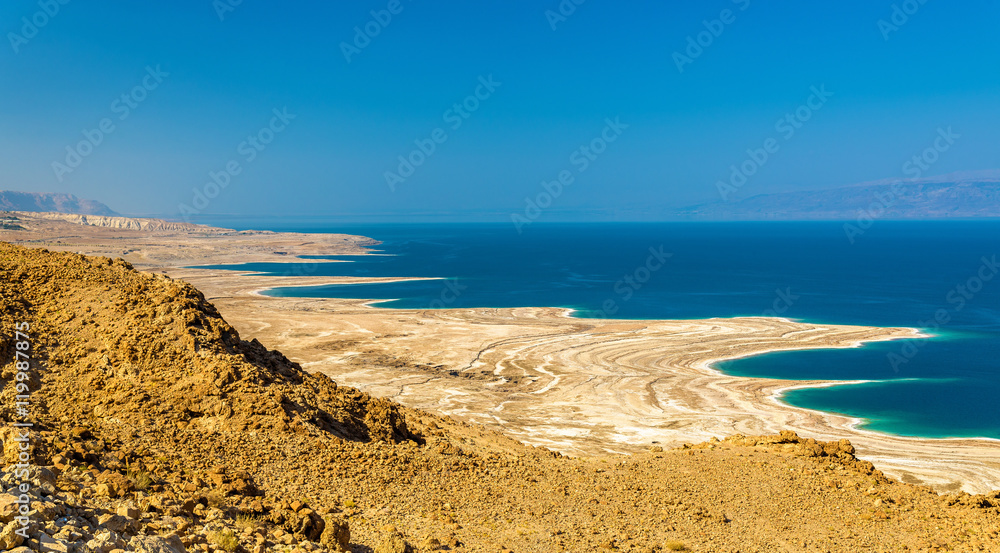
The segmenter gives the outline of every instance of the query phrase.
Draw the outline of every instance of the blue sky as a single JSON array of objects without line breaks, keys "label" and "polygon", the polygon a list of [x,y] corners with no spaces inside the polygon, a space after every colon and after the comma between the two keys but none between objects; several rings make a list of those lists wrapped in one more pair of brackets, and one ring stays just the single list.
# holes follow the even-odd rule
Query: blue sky
[{"label": "blue sky", "polygon": [[[853,1],[820,3],[715,0],[695,3],[582,1],[431,2],[422,0],[278,3],[255,0],[186,0],[139,3],[10,0],[0,7],[0,75],[0,189],[68,192],[103,201],[122,213],[179,216],[185,206],[199,214],[328,215],[340,218],[508,220],[564,171],[573,178],[555,197],[546,217],[556,219],[654,219],[686,205],[720,200],[717,183],[771,137],[780,147],[732,197],[834,186],[903,175],[903,163],[933,144],[940,128],[961,136],[925,174],[1000,168],[1000,42],[995,39],[1000,5],[987,0],[906,2]],[[778,120],[808,104],[813,86],[833,93],[787,139],[775,127]],[[403,177],[400,156],[422,162]],[[358,38],[354,27],[367,28],[376,36]],[[679,71],[676,54],[688,56]]]}]

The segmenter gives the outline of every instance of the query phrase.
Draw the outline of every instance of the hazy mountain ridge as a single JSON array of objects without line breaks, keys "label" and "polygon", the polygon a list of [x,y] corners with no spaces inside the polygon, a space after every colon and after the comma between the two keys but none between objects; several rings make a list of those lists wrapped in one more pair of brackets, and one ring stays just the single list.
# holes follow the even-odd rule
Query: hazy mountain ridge
[{"label": "hazy mountain ridge", "polygon": [[49,212],[65,213],[85,215],[117,216],[120,215],[104,204],[93,200],[81,199],[71,194],[53,193],[38,193],[11,191],[0,191],[0,211]]},{"label": "hazy mountain ridge", "polygon": [[864,216],[900,219],[983,218],[1000,217],[1000,178],[988,174],[963,178],[936,178],[914,181],[886,180],[824,190],[763,194],[750,197],[740,201],[707,203],[682,210],[679,214],[686,218],[757,220],[825,219],[848,220]]}]

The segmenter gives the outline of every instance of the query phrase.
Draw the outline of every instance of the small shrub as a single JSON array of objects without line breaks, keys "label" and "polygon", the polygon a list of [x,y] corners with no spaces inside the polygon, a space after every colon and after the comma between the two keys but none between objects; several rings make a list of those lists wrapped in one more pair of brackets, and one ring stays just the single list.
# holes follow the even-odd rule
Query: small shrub
[{"label": "small shrub", "polygon": [[242,527],[257,527],[261,525],[262,521],[262,517],[245,513],[237,516],[236,521],[237,526]]},{"label": "small shrub", "polygon": [[353,500],[349,499],[344,502],[344,506],[348,508],[352,508],[356,507],[356,503]]},{"label": "small shrub", "polygon": [[154,482],[153,479],[148,472],[136,469],[129,468],[126,473],[126,477],[131,481],[135,489],[141,491],[147,491]]},{"label": "small shrub", "polygon": [[672,551],[687,551],[687,548],[685,544],[679,541],[674,540],[670,540],[664,543],[666,549]]},{"label": "small shrub", "polygon": [[224,529],[220,531],[212,533],[209,537],[210,541],[218,547],[228,552],[233,552],[239,547],[239,540],[233,531],[229,529]]}]

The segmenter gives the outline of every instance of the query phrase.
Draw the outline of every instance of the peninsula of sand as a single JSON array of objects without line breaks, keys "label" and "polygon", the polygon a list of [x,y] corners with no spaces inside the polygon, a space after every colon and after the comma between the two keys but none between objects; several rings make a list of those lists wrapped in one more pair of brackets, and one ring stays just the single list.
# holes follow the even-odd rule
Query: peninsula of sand
[{"label": "peninsula of sand", "polygon": [[525,443],[583,457],[635,452],[739,434],[773,434],[786,429],[817,440],[850,440],[860,457],[902,482],[928,485],[937,490],[981,493],[1000,488],[1000,442],[982,439],[925,439],[894,436],[858,429],[861,420],[793,407],[781,402],[780,395],[793,387],[838,385],[844,382],[774,380],[730,376],[713,369],[713,362],[783,350],[856,347],[868,342],[921,337],[916,329],[811,324],[765,317],[672,321],[578,319],[557,308],[403,310],[372,307],[363,300],[274,298],[259,293],[272,287],[397,280],[310,276],[309,270],[278,277],[189,266],[252,262],[302,262],[301,255],[362,254],[376,242],[361,236],[240,231],[150,220],[16,212],[18,229],[0,230],[0,240],[31,247],[123,258],[137,268],[183,279],[198,287],[240,333],[256,336],[312,372],[325,374],[344,384],[416,408],[491,427]]}]

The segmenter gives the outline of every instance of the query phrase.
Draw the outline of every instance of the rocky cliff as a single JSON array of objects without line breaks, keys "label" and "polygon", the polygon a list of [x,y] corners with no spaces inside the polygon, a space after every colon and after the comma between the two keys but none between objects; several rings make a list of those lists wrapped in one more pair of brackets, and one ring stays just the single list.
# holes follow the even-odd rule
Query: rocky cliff
[{"label": "rocky cliff", "polygon": [[114,216],[90,215],[84,215],[68,213],[44,212],[22,212],[13,213],[39,219],[58,220],[81,225],[126,230],[163,231],[196,232],[204,231],[210,228],[200,225],[149,218],[137,218]]}]

